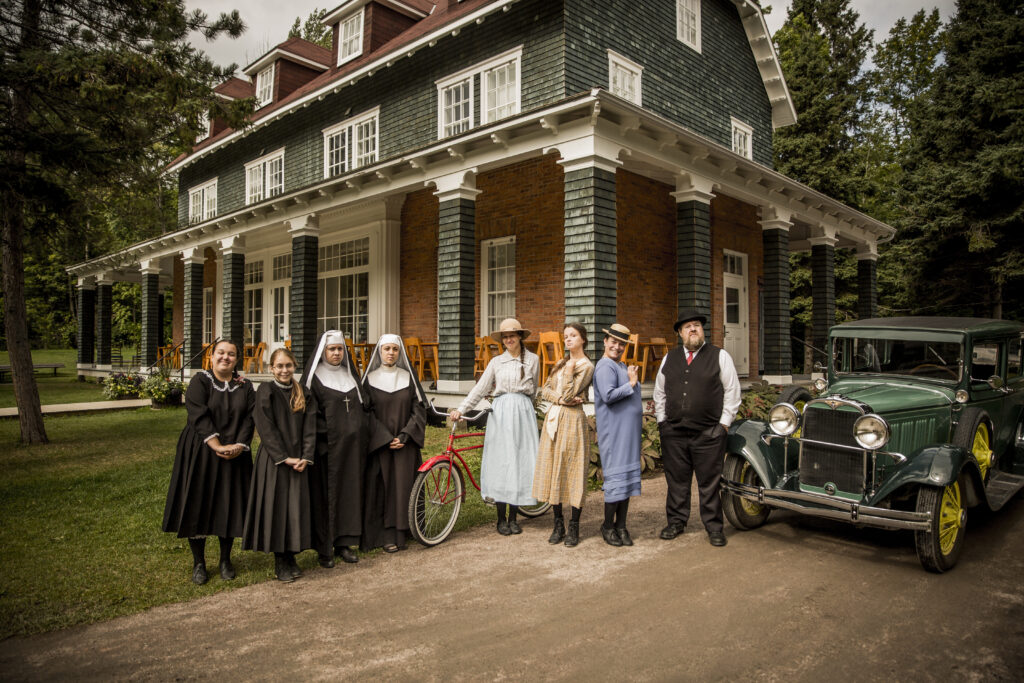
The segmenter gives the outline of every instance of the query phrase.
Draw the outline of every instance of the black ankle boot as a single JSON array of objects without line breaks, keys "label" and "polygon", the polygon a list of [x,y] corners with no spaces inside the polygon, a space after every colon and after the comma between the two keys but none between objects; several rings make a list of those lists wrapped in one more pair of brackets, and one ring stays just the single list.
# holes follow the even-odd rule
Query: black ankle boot
[{"label": "black ankle boot", "polygon": [[283,555],[275,554],[275,574],[277,579],[283,582],[291,582],[295,580],[294,576],[287,560]]},{"label": "black ankle boot", "polygon": [[554,520],[554,527],[551,535],[547,541],[551,544],[558,544],[565,538],[565,529],[564,522],[562,517],[556,517]]},{"label": "black ankle boot", "polygon": [[568,530],[565,538],[564,545],[567,547],[575,547],[579,542],[579,523],[577,522],[569,521]]},{"label": "black ankle boot", "polygon": [[206,583],[208,579],[208,577],[205,563],[195,563],[193,567],[192,578],[193,584],[202,585]]}]

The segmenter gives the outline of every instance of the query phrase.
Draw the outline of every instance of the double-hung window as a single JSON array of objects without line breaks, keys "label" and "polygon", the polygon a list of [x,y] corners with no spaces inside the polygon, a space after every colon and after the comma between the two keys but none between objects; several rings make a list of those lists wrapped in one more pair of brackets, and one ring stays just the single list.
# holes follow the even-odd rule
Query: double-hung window
[{"label": "double-hung window", "polygon": [[[458,72],[436,82],[438,94],[438,137],[443,138],[460,134],[480,123],[489,123],[519,113],[521,104],[521,62],[522,48],[518,47],[484,62]],[[479,113],[476,105],[479,100]]]},{"label": "double-hung window", "polygon": [[189,190],[189,223],[197,223],[212,218],[216,215],[217,207],[217,179],[199,186],[194,187]]},{"label": "double-hung window", "polygon": [[251,204],[282,193],[284,186],[283,168],[284,148],[246,164],[246,203]]},{"label": "double-hung window", "polygon": [[677,18],[677,39],[697,51],[701,52],[701,0],[676,0]]},{"label": "double-hung window", "polygon": [[271,327],[272,341],[277,342],[284,342],[289,336],[289,327],[288,323],[290,296],[290,285],[292,265],[292,253],[286,253],[272,257],[272,278],[274,282],[272,289],[272,301],[273,305]]},{"label": "double-hung window", "polygon": [[361,9],[352,15],[340,21],[339,32],[340,37],[338,49],[338,66],[359,56],[362,52],[363,28],[363,13]]},{"label": "double-hung window", "polygon": [[273,64],[258,72],[256,80],[256,88],[257,108],[264,106],[271,103],[273,98],[274,64]]},{"label": "double-hung window", "polygon": [[642,66],[611,50],[608,50],[609,66],[609,92],[638,105],[642,105],[641,86]]},{"label": "double-hung window", "polygon": [[343,330],[347,337],[359,342],[367,341],[369,332],[369,309],[370,237],[361,238],[320,247],[318,263],[317,320],[318,334],[330,329]]},{"label": "double-hung window", "polygon": [[752,128],[748,125],[734,118],[731,119],[732,137],[732,151],[741,156],[752,159]]},{"label": "double-hung window", "polygon": [[350,170],[375,163],[378,159],[379,141],[378,128],[379,107],[324,130],[324,178],[340,175]]},{"label": "double-hung window", "polygon": [[515,316],[515,305],[516,293],[515,274],[516,252],[515,235],[483,241],[481,245],[481,255],[485,265],[481,274],[482,334],[486,335],[498,329],[502,320]]},{"label": "double-hung window", "polygon": [[245,262],[244,273],[244,301],[245,307],[243,325],[246,344],[257,344],[264,341],[263,330],[263,261],[258,261]]}]

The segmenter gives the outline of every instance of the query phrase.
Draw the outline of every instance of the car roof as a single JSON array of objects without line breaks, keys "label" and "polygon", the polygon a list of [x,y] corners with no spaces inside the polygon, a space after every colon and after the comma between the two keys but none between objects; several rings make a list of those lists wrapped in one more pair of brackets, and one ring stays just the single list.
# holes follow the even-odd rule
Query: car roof
[{"label": "car roof", "polygon": [[1024,324],[1015,321],[983,318],[955,317],[903,316],[905,317],[876,318],[847,322],[836,325],[832,330],[846,332],[858,329],[893,329],[931,331],[951,331],[978,334],[1010,334],[1024,331]]}]

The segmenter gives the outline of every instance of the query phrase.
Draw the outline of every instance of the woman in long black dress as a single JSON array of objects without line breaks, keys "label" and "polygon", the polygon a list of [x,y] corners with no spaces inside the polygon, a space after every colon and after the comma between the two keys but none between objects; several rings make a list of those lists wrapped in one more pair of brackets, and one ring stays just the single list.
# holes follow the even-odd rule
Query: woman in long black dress
[{"label": "woman in long black dress", "polygon": [[262,384],[256,393],[255,422],[261,441],[256,457],[242,544],[243,549],[275,553],[275,574],[280,581],[289,582],[302,575],[294,555],[311,546],[309,488],[306,467],[313,464],[316,439],[316,406],[310,392],[293,379],[296,362],[292,351],[280,347],[271,354],[270,365],[275,381]]},{"label": "woman in long black dress", "polygon": [[359,559],[351,547],[359,544],[362,533],[363,509],[363,489],[369,438],[372,430],[369,410],[359,384],[359,378],[342,332],[330,329],[322,337],[313,360],[305,370],[304,382],[311,390],[317,406],[317,429],[316,466],[309,470],[310,495],[313,543],[318,552],[320,565],[326,568],[334,567],[333,555],[339,555],[344,562],[355,563]]},{"label": "woman in long black dress", "polygon": [[203,371],[192,377],[185,394],[187,422],[179,438],[166,502],[162,529],[188,539],[193,556],[192,581],[201,585],[207,581],[205,554],[206,535],[214,535],[220,538],[220,575],[226,581],[236,577],[230,557],[234,538],[242,536],[252,470],[252,458],[249,450],[254,431],[253,412],[255,394],[252,384],[234,372],[240,356],[238,344],[224,339],[215,345],[211,355],[212,371]]},{"label": "woman in long black dress", "polygon": [[365,550],[381,547],[390,554],[404,548],[409,530],[408,513],[409,496],[421,461],[420,455],[424,440],[426,420],[426,398],[408,359],[402,339],[398,335],[386,334],[377,343],[363,378],[363,390],[369,398],[375,419],[367,466],[364,531],[360,547]]}]

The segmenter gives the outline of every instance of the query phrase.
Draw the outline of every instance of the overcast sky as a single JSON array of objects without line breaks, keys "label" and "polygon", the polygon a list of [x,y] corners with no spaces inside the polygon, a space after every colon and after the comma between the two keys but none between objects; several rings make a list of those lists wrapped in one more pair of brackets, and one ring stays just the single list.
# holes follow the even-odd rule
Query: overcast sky
[{"label": "overcast sky", "polygon": [[[226,66],[233,61],[242,68],[256,59],[271,46],[286,40],[289,29],[297,17],[305,19],[312,10],[318,7],[332,9],[341,4],[339,0],[291,0],[287,2],[275,0],[185,0],[188,8],[199,8],[212,15],[235,9],[239,10],[248,28],[240,39],[220,38],[210,44],[198,34],[193,40],[196,46],[206,51],[216,63]],[[918,9],[938,7],[943,21],[948,20],[955,8],[955,0],[852,0],[851,5],[860,15],[862,22],[875,31],[875,42],[883,39],[898,18],[912,16]],[[771,5],[773,10],[767,17],[768,28],[774,33],[784,21],[790,0],[763,0],[762,4]]]}]

